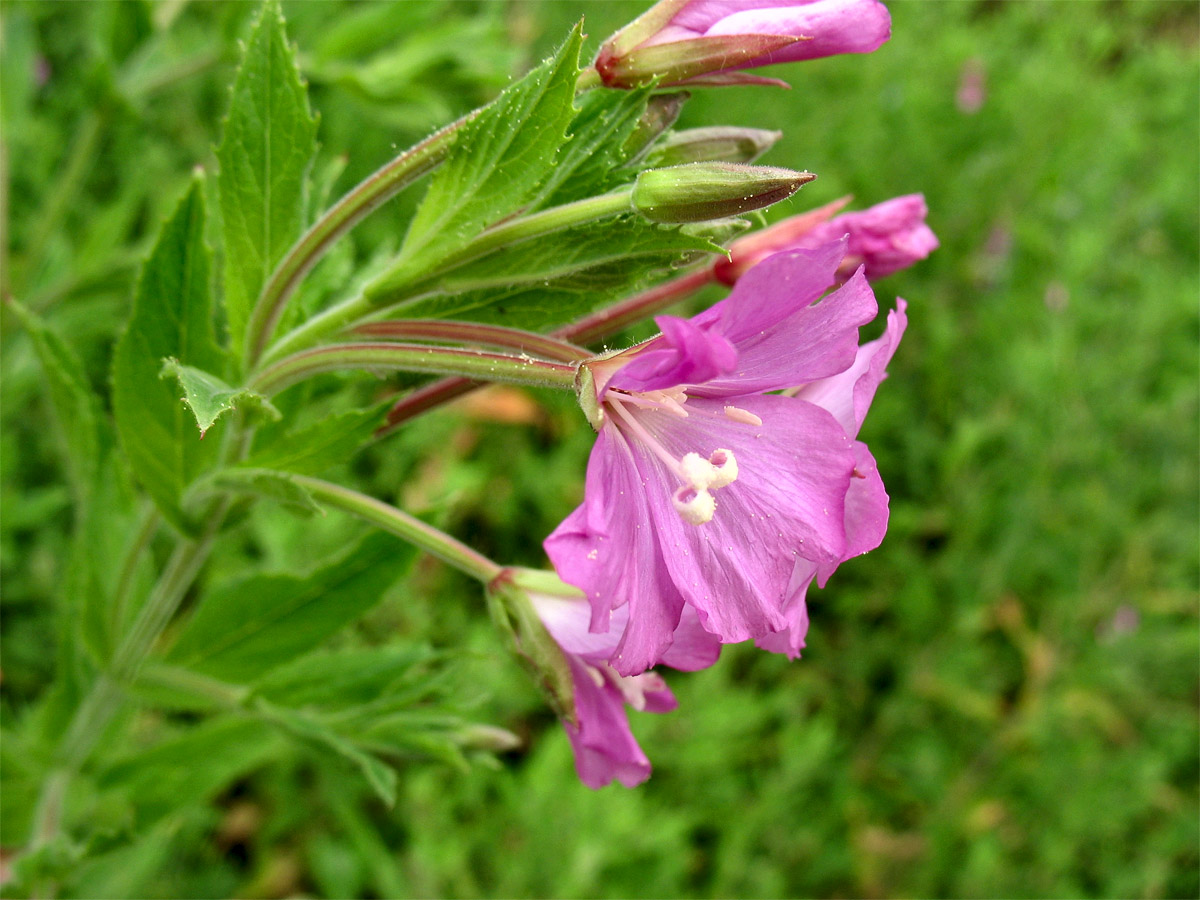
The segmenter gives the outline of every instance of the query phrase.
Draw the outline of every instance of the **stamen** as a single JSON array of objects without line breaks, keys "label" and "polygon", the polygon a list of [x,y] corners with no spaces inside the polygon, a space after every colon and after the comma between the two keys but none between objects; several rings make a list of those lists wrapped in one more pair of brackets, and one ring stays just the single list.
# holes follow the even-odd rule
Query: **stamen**
[{"label": "stamen", "polygon": [[706,490],[698,490],[690,486],[685,485],[676,491],[672,499],[673,505],[682,518],[690,524],[699,525],[709,522],[713,517],[716,506],[715,501],[710,493]]},{"label": "stamen", "polygon": [[724,407],[724,412],[727,417],[733,421],[758,427],[763,424],[761,418],[754,414],[746,410],[730,405]]},{"label": "stamen", "polygon": [[712,476],[707,487],[714,489],[726,486],[737,479],[739,472],[737,461],[732,451],[722,448],[713,452],[710,456],[708,462],[713,471]]}]

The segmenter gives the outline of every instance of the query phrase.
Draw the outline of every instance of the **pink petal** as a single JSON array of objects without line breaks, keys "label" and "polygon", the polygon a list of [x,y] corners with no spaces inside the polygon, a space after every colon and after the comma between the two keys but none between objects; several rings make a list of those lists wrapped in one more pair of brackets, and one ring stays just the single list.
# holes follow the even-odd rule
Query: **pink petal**
[{"label": "pink petal", "polygon": [[633,787],[648,779],[651,769],[650,763],[633,736],[629,726],[624,699],[620,692],[608,682],[597,685],[585,664],[576,657],[567,656],[575,686],[575,702],[579,726],[563,723],[573,749],[577,772],[581,780],[590,788],[599,789],[615,779],[627,787]]},{"label": "pink petal", "polygon": [[612,425],[602,428],[589,459],[585,500],[544,542],[544,547],[561,579],[583,590],[592,608],[591,630],[602,633],[610,631],[610,611],[629,604],[629,620],[614,651],[612,664],[623,675],[634,675],[655,665],[670,646],[684,603],[662,560],[652,527],[646,486],[661,487],[662,477],[657,468],[651,469],[653,482],[638,469],[656,462],[644,459],[644,451],[632,449],[618,430]]},{"label": "pink petal", "polygon": [[829,414],[812,405],[777,396],[736,397],[738,406],[762,419],[762,427],[747,426],[724,417],[722,401],[690,399],[691,417],[662,422],[659,431],[665,447],[679,454],[693,450],[705,456],[722,447],[733,451],[740,471],[737,481],[716,491],[717,511],[712,520],[696,527],[683,521],[669,501],[675,484],[663,465],[659,484],[647,486],[651,519],[670,578],[687,603],[696,610],[704,627],[727,643],[758,637],[786,626],[785,608],[793,593],[792,577],[797,557],[835,564],[845,550],[844,501],[854,461],[849,439]]},{"label": "pink petal", "polygon": [[905,300],[899,299],[895,310],[888,313],[886,330],[881,337],[860,347],[852,366],[840,373],[805,385],[794,392],[794,396],[829,410],[851,437],[858,434],[879,384],[886,378],[886,368],[898,346],[907,324]]}]

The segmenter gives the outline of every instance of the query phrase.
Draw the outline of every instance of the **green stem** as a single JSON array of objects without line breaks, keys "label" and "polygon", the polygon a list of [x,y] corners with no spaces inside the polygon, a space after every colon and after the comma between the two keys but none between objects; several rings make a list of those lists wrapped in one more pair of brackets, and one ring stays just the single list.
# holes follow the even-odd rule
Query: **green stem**
[{"label": "green stem", "polygon": [[452,254],[422,263],[416,269],[402,265],[393,269],[395,276],[378,281],[365,293],[351,298],[316,315],[281,338],[262,358],[269,363],[308,347],[358,321],[424,294],[436,291],[439,280],[455,268],[480,258],[500,248],[550,234],[577,225],[629,212],[631,188],[559,206],[503,223],[487,230]]},{"label": "green stem", "polygon": [[116,635],[125,619],[129,593],[133,585],[138,562],[157,531],[160,519],[157,507],[145,501],[138,527],[133,540],[127,549],[113,597],[111,620],[112,633]]},{"label": "green stem", "polygon": [[503,568],[450,536],[393,506],[343,486],[305,476],[293,475],[293,481],[308,490],[316,500],[350,513],[412,544],[485,584],[489,583],[501,574]]},{"label": "green stem", "polygon": [[244,365],[247,372],[257,362],[277,326],[286,304],[301,280],[331,245],[358,222],[404,188],[442,162],[456,138],[458,130],[477,113],[473,112],[438,131],[381,168],[349,192],[309,228],[283,258],[265,284],[247,323]]},{"label": "green stem", "polygon": [[284,359],[264,370],[247,384],[250,389],[269,396],[316,374],[351,369],[360,369],[382,373],[401,371],[462,375],[479,380],[498,381],[540,387],[574,388],[576,366],[562,363],[456,348],[390,343],[345,343],[325,346],[300,352]]},{"label": "green stem", "polygon": [[[551,332],[554,338],[567,340],[574,344],[590,344],[609,336],[674,304],[713,281],[712,266],[705,266]],[[404,395],[389,411],[386,422],[375,434],[376,439],[385,436],[412,418],[470,392],[487,379],[472,380],[460,377],[444,378]]]},{"label": "green stem", "polygon": [[588,350],[548,336],[512,328],[451,320],[400,319],[369,322],[356,326],[352,331],[358,335],[394,340],[422,340],[441,341],[462,344],[477,344],[514,350],[525,353],[533,353],[543,358],[565,362],[576,362],[592,355]]}]

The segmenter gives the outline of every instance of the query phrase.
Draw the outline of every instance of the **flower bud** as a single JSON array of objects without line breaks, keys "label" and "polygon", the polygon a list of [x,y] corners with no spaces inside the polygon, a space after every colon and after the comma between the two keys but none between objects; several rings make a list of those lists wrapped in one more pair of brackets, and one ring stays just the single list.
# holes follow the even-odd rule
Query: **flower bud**
[{"label": "flower bud", "polygon": [[690,95],[684,91],[655,94],[648,99],[646,109],[623,146],[624,154],[631,160],[637,159],[648,150],[661,135],[674,124]]},{"label": "flower bud", "polygon": [[914,194],[894,198],[862,211],[837,215],[850,199],[844,198],[815,210],[786,219],[764,230],[733,241],[728,260],[718,260],[713,269],[715,278],[730,286],[751,267],[776,252],[794,249],[812,249],[831,241],[847,237],[847,252],[836,275],[843,282],[862,264],[868,279],[878,279],[927,257],[938,245],[937,238],[925,222],[927,209],[922,195]]},{"label": "flower bud", "polygon": [[782,132],[751,128],[721,126],[689,129],[668,134],[651,149],[646,158],[648,164],[653,167],[664,167],[696,162],[715,161],[746,163],[752,162],[773,146],[782,137]]},{"label": "flower bud", "polygon": [[770,64],[818,58],[837,54],[871,52],[890,37],[890,18],[884,5],[876,0],[662,0],[603,44],[593,66],[599,78],[608,87],[628,88],[658,78],[660,84],[781,83],[743,74],[739,70]]},{"label": "flower bud", "polygon": [[632,207],[650,221],[664,223],[682,223],[722,218],[765,207],[791,196],[803,185],[817,177],[810,173],[774,167],[753,166],[730,163],[713,162],[692,164],[645,170],[639,174],[632,192]]}]

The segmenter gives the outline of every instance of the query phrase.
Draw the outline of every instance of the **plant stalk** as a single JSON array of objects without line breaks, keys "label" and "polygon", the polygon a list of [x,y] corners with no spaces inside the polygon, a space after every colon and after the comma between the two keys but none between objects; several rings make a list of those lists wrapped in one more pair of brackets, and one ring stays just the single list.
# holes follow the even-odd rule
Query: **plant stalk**
[{"label": "plant stalk", "polygon": [[289,300],[302,279],[320,259],[332,244],[366,216],[414,181],[433,169],[444,160],[461,127],[476,115],[475,111],[443,128],[383,166],[345,195],[313,224],[285,255],[265,284],[248,320],[244,350],[244,371],[250,371],[258,360],[270,339]]},{"label": "plant stalk", "polygon": [[342,486],[307,476],[293,475],[293,481],[308,490],[315,499],[354,515],[408,542],[485,584],[490,582],[501,574],[503,568],[454,538],[401,510],[374,498]]},{"label": "plant stalk", "polygon": [[270,396],[311,376],[328,372],[356,369],[385,373],[404,371],[461,375],[479,380],[498,381],[540,387],[574,388],[576,366],[564,363],[457,348],[397,343],[346,343],[324,346],[299,352],[276,363],[259,373],[247,386],[254,391]]}]

